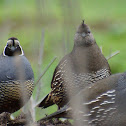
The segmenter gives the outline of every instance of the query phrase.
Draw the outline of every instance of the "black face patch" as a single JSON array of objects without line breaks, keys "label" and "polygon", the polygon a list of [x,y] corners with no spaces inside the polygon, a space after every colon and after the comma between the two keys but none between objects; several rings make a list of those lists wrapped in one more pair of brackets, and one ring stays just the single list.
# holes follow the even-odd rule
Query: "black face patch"
[{"label": "black face patch", "polygon": [[3,55],[9,56],[22,55],[23,53],[22,49],[19,42],[17,38],[13,37],[12,37],[8,39],[7,44],[3,52]]}]

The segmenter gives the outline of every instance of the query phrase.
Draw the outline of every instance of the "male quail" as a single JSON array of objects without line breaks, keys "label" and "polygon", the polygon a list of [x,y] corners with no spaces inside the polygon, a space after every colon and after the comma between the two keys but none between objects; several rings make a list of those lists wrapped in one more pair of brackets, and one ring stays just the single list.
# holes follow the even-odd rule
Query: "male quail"
[{"label": "male quail", "polygon": [[[10,38],[9,38],[3,52],[0,56],[0,113],[5,112],[9,112],[11,113],[19,109],[23,106],[23,104],[27,102],[28,99],[31,95],[33,90],[34,84],[33,86],[34,80],[34,75],[30,64],[26,57],[25,58],[24,53],[17,38],[12,37]],[[25,96],[25,100],[21,100],[23,99],[22,96]]]},{"label": "male quail", "polygon": [[60,62],[56,68],[54,72],[51,84],[52,91],[42,100],[42,102],[37,106],[45,108],[54,104],[58,105],[58,108],[62,107],[69,101],[69,97],[70,97],[76,94],[76,93],[90,84],[91,84],[110,75],[110,69],[109,65],[107,61],[101,52],[101,51],[96,42],[92,34],[88,25],[84,24],[84,20],[80,26],[79,26],[75,35],[74,42],[74,46],[72,52],[66,55]]},{"label": "male quail", "polygon": [[80,106],[78,108],[74,108],[74,109],[70,107],[69,102],[67,105],[60,109],[56,112],[42,119],[50,119],[56,117],[56,118],[63,117],[67,117],[67,118],[72,116],[75,120],[76,121],[81,122],[81,126],[105,126],[126,126],[126,73],[122,73],[124,74],[118,74],[112,75],[95,83],[90,87],[88,87],[80,91],[76,96],[72,98],[72,101],[69,101],[76,103],[80,98]]}]

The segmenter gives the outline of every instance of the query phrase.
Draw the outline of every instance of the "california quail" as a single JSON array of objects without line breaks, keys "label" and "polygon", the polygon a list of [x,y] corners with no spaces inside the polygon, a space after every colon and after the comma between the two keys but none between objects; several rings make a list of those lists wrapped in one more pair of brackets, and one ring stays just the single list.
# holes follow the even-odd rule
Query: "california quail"
[{"label": "california quail", "polygon": [[0,113],[5,112],[9,112],[11,113],[19,109],[23,106],[23,104],[27,102],[28,99],[25,101],[22,100],[22,95],[23,95],[28,98],[31,96],[33,90],[34,84],[33,86],[34,80],[34,75],[30,64],[26,57],[25,58],[24,53],[17,38],[12,37],[10,38],[9,38],[3,52],[0,56]]},{"label": "california quail", "polygon": [[88,87],[80,91],[72,100],[76,101],[73,103],[76,103],[78,98],[81,100],[80,108],[73,109],[70,107],[69,106],[69,102],[67,105],[60,109],[56,112],[42,119],[50,119],[56,117],[56,118],[63,117],[71,117],[72,114],[76,121],[81,121],[81,126],[105,126],[126,126],[126,73],[122,73],[124,74],[118,74],[112,75],[95,83],[90,87]]},{"label": "california quail", "polygon": [[52,91],[42,100],[42,102],[37,106],[45,108],[54,104],[58,105],[58,108],[63,107],[69,100],[68,96],[72,96],[74,95],[79,91],[84,88],[88,85],[93,83],[110,75],[110,69],[109,65],[107,61],[101,52],[101,51],[96,42],[92,34],[88,25],[84,24],[84,20],[80,26],[79,26],[75,35],[74,42],[74,46],[72,52],[63,57],[63,58],[58,65],[55,70],[53,76],[51,84]]}]

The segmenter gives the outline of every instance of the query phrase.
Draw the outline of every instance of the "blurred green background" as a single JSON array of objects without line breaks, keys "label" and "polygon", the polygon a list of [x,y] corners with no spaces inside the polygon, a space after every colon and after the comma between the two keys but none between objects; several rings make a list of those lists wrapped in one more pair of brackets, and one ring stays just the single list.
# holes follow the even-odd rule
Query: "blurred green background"
[{"label": "blurred green background", "polygon": [[[53,63],[41,80],[41,86],[36,88],[33,94],[34,99],[37,91],[39,94],[39,99],[46,95],[50,90],[50,84],[53,74],[53,72],[60,59],[66,54],[72,50],[73,44],[74,35],[76,31],[77,26],[80,24],[83,19],[85,19],[85,21],[90,27],[99,46],[102,46],[103,54],[106,56],[110,55],[113,52],[120,50],[120,54],[119,54],[108,61],[111,67],[112,73],[123,72],[126,70],[126,54],[125,56],[126,46],[125,42],[126,40],[126,6],[125,8],[126,2],[123,0],[85,0],[0,0],[0,49],[1,54],[8,38],[13,36],[18,38],[26,56],[31,63],[35,76],[35,81],[36,81],[47,65],[51,61],[54,56],[57,56],[57,60]],[[55,106],[48,109],[44,110],[37,108],[37,119],[39,119],[46,113],[50,113],[56,110]]]}]

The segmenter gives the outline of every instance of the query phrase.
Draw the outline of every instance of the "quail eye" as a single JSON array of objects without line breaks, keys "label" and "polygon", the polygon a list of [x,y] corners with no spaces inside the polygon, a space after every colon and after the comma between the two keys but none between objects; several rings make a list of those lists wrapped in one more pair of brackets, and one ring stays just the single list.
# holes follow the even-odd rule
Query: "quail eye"
[{"label": "quail eye", "polygon": [[92,32],[88,31],[88,35],[89,34]]}]

